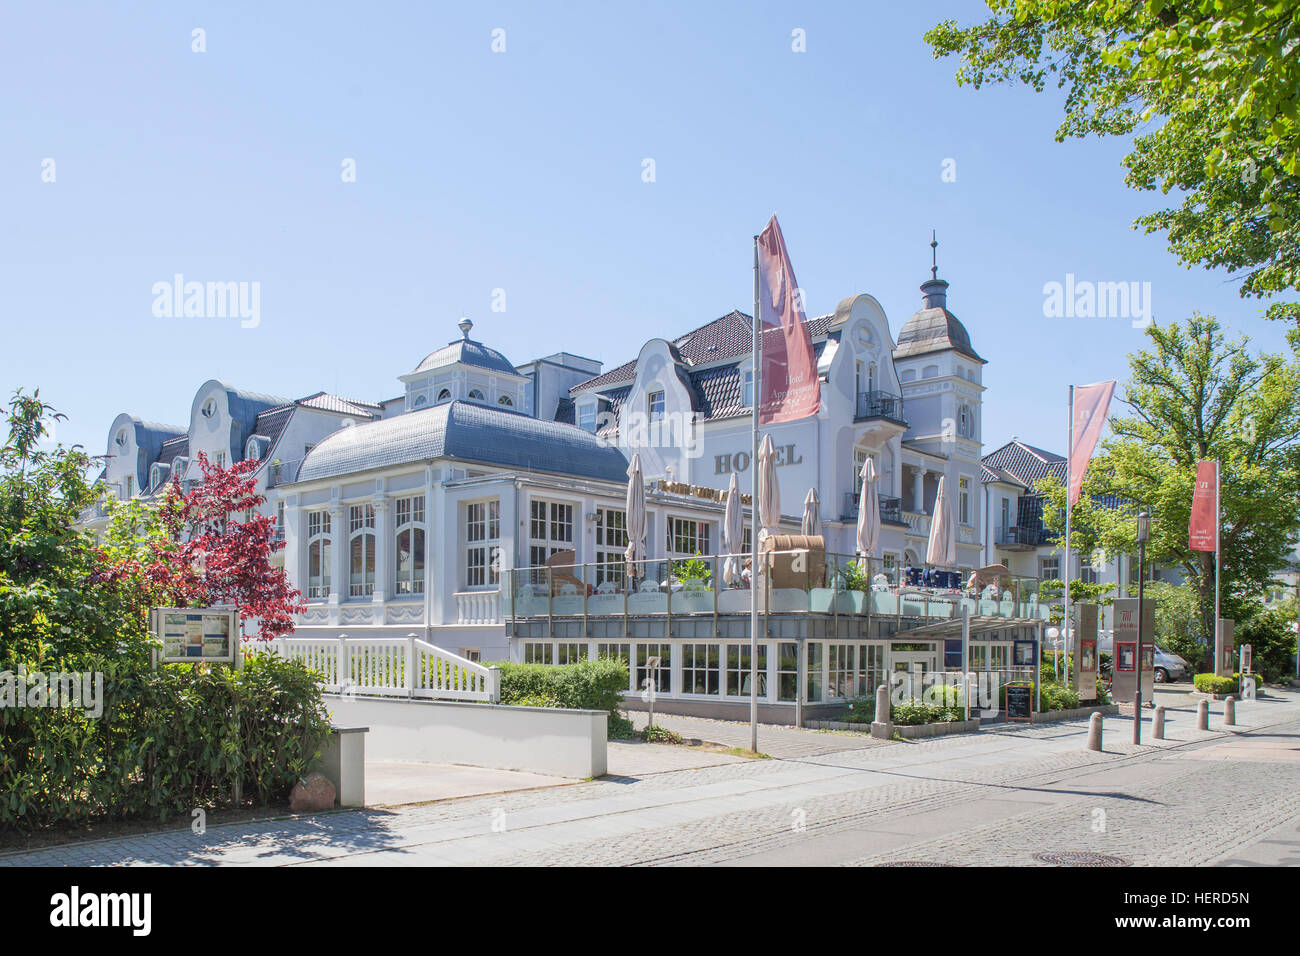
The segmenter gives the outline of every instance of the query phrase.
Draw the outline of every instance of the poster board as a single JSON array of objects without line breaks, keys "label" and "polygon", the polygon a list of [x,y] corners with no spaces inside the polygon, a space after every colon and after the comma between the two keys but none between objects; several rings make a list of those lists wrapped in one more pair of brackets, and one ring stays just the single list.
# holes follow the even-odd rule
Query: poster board
[{"label": "poster board", "polygon": [[1028,682],[1011,682],[1005,686],[1005,696],[1006,719],[1010,721],[1031,721],[1034,692],[1033,684]]},{"label": "poster board", "polygon": [[159,644],[158,661],[162,663],[237,662],[239,629],[239,618],[237,610],[227,607],[207,608],[154,608],[151,612],[151,622],[154,635]]},{"label": "poster board", "polygon": [[1076,637],[1073,642],[1074,664],[1072,668],[1073,688],[1078,694],[1080,702],[1096,700],[1096,688],[1099,666],[1098,639],[1098,606],[1094,603],[1079,603],[1074,605],[1077,615]]},{"label": "poster board", "polygon": [[1240,659],[1239,672],[1243,675],[1248,675],[1253,673],[1253,654],[1252,645],[1246,644],[1241,646],[1240,651]]},{"label": "poster board", "polygon": [[1216,675],[1222,677],[1230,677],[1235,672],[1236,662],[1234,639],[1234,633],[1235,623],[1234,619],[1219,619],[1219,640],[1220,646],[1216,655]]},{"label": "poster board", "polygon": [[1141,680],[1141,690],[1144,702],[1151,702],[1154,690],[1155,602],[1148,598],[1143,600],[1141,612],[1143,653],[1140,663],[1137,656],[1138,634],[1138,600],[1125,598],[1114,601],[1114,659],[1112,673],[1112,695],[1116,701],[1129,702],[1137,695],[1139,675]]},{"label": "poster board", "polygon": [[1035,657],[1036,642],[1031,640],[1016,640],[1013,644],[1013,667],[1032,667],[1036,664]]}]

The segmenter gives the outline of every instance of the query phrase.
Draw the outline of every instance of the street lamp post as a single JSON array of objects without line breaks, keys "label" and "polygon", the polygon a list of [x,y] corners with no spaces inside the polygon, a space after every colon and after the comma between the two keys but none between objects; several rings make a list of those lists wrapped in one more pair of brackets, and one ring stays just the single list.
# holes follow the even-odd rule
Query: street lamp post
[{"label": "street lamp post", "polygon": [[1149,513],[1142,510],[1137,519],[1137,534],[1139,573],[1138,578],[1139,585],[1137,617],[1137,643],[1135,711],[1133,734],[1134,745],[1141,743],[1141,724],[1143,661],[1144,586],[1145,582],[1144,564],[1145,560],[1145,546],[1149,537]]}]

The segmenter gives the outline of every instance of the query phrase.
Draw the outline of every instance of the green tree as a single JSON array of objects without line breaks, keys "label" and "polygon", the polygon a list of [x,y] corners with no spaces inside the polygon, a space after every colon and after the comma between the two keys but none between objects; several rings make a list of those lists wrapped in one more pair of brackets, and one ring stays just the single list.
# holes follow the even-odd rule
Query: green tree
[{"label": "green tree", "polygon": [[[1166,234],[1172,252],[1185,264],[1225,268],[1240,280],[1241,295],[1261,297],[1300,287],[1300,4],[1287,0],[986,0],[991,18],[966,28],[949,19],[925,34],[936,57],[960,56],[957,84],[1017,83],[1041,92],[1052,80],[1065,94],[1065,116],[1055,137],[1133,136],[1132,150],[1125,160],[1127,184],[1135,189],[1175,194],[1182,202],[1137,218],[1138,227]],[[1300,305],[1276,302],[1269,310],[1270,317],[1300,319]]]},{"label": "green tree", "polygon": [[[1085,552],[1103,548],[1112,553],[1136,554],[1136,513],[1145,508],[1152,517],[1146,559],[1158,565],[1175,565],[1197,594],[1199,637],[1209,647],[1214,633],[1215,554],[1188,549],[1188,527],[1197,461],[1216,458],[1221,464],[1222,609],[1225,617],[1246,618],[1250,603],[1266,589],[1276,569],[1285,566],[1300,519],[1296,508],[1300,486],[1300,363],[1275,355],[1250,355],[1245,337],[1229,344],[1214,318],[1194,316],[1184,324],[1147,329],[1152,348],[1130,355],[1131,376],[1121,400],[1130,411],[1110,417],[1111,432],[1094,456],[1072,516],[1073,547]],[[1044,523],[1059,534],[1064,528],[1065,488],[1051,477],[1037,486],[1044,499]]]}]

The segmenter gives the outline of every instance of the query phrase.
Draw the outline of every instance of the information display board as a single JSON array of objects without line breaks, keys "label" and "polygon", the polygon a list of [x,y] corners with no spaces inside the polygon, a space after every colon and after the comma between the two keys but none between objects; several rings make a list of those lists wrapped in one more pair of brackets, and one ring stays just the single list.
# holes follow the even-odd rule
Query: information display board
[{"label": "information display board", "polygon": [[1033,698],[1033,685],[1028,683],[1009,683],[1005,688],[1005,694],[1006,720],[1011,721],[1031,721]]},{"label": "information display board", "polygon": [[[1112,671],[1112,696],[1117,702],[1131,702],[1138,692],[1139,664],[1137,655],[1138,633],[1138,600],[1126,598],[1114,600],[1114,661]],[[1148,597],[1142,601],[1142,636],[1143,650],[1140,673],[1143,701],[1148,704],[1153,700],[1154,688],[1155,602]]]},{"label": "information display board", "polygon": [[158,660],[162,663],[235,662],[239,629],[238,612],[230,607],[215,608],[154,608],[151,613],[154,634],[161,645]]},{"label": "information display board", "polygon": [[1216,663],[1216,675],[1222,677],[1230,677],[1235,672],[1236,662],[1234,639],[1234,633],[1235,623],[1234,619],[1219,619],[1219,646]]},{"label": "information display board", "polygon": [[1074,663],[1072,668],[1073,684],[1081,702],[1095,700],[1099,663],[1097,630],[1098,626],[1098,608],[1096,604],[1084,602],[1074,605],[1077,616],[1076,638],[1073,643]]}]

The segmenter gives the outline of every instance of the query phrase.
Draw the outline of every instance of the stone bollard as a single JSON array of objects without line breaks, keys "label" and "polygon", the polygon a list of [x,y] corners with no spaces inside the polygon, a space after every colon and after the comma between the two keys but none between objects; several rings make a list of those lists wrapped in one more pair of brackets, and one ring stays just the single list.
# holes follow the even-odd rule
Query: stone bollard
[{"label": "stone bollard", "polygon": [[1094,712],[1089,719],[1087,749],[1093,751],[1102,751],[1103,718],[1099,712]]},{"label": "stone bollard", "polygon": [[1209,704],[1208,700],[1202,700],[1198,701],[1197,712],[1197,722],[1196,729],[1202,731],[1208,731]]},{"label": "stone bollard", "polygon": [[1235,710],[1236,696],[1229,695],[1225,700],[1224,721],[1224,726],[1235,726]]},{"label": "stone bollard", "polygon": [[889,693],[887,685],[883,684],[876,689],[876,703],[875,720],[871,726],[871,734],[873,738],[890,740],[893,736],[894,728],[892,723]]},{"label": "stone bollard", "polygon": [[1162,705],[1155,707],[1153,718],[1153,739],[1165,739],[1165,707]]}]

